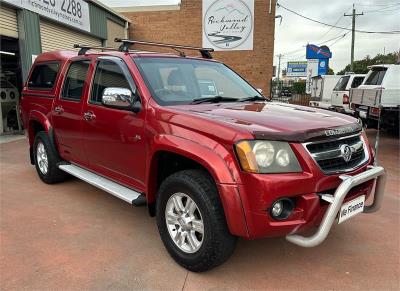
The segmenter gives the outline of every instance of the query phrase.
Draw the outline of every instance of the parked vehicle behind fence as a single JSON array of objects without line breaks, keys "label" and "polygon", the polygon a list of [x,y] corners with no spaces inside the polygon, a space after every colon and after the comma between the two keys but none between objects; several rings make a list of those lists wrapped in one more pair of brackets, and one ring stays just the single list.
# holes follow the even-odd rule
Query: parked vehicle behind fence
[{"label": "parked vehicle behind fence", "polygon": [[340,113],[353,114],[353,112],[350,106],[349,97],[350,93],[350,89],[359,87],[365,78],[365,74],[347,74],[340,78],[335,86],[331,95],[331,101],[332,109]]},{"label": "parked vehicle behind fence", "polygon": [[400,64],[391,64],[389,65],[376,65],[369,67],[370,69],[363,83],[357,88],[351,90],[350,97],[351,107],[355,112],[355,116],[359,117],[372,127],[377,127],[379,118],[382,127],[394,131],[398,134],[399,130],[400,92]]}]

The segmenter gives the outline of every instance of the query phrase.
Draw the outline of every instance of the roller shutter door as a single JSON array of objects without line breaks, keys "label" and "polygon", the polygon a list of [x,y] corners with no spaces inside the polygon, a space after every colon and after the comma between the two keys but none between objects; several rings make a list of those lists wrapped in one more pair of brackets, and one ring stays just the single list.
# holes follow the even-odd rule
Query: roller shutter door
[{"label": "roller shutter door", "polygon": [[108,33],[107,46],[110,47],[119,47],[120,45],[120,43],[115,43],[114,40],[116,38],[126,38],[125,27],[118,24],[110,20],[107,20],[107,35]]},{"label": "roller shutter door", "polygon": [[15,38],[18,38],[18,34],[17,15],[16,10],[1,5],[0,10],[0,35],[7,36]]},{"label": "roller shutter door", "polygon": [[61,24],[55,23],[41,19],[40,24],[42,51],[43,52],[58,50],[73,50],[73,45],[78,44],[94,46],[102,46],[102,40],[82,33],[72,28],[66,27]]}]

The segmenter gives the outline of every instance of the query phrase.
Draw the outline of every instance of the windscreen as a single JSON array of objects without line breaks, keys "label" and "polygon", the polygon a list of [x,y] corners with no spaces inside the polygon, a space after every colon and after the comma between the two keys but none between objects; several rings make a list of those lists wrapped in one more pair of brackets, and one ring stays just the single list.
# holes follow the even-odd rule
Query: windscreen
[{"label": "windscreen", "polygon": [[262,96],[258,91],[251,86],[237,74],[226,66],[217,62],[197,60],[193,59],[160,57],[158,58],[143,57],[134,59],[154,99],[161,105],[167,105],[188,104],[192,103],[194,99],[208,98],[218,96],[241,99],[256,96]]}]

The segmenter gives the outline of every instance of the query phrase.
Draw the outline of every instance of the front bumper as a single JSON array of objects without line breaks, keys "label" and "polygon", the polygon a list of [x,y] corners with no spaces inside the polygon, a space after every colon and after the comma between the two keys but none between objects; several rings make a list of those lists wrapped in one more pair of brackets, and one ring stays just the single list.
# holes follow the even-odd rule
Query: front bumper
[{"label": "front bumper", "polygon": [[329,233],[332,226],[337,216],[339,210],[343,203],[344,199],[351,189],[359,185],[367,182],[376,179],[374,199],[371,205],[365,206],[364,211],[365,213],[369,213],[377,211],[381,204],[384,193],[385,184],[386,180],[386,176],[384,168],[378,166],[378,167],[369,166],[367,170],[364,172],[351,176],[344,175],[340,177],[343,181],[336,190],[334,194],[327,197],[321,197],[329,200],[330,204],[316,233],[310,237],[306,237],[296,234],[290,234],[285,237],[290,242],[303,247],[313,247],[318,245],[324,241]]}]

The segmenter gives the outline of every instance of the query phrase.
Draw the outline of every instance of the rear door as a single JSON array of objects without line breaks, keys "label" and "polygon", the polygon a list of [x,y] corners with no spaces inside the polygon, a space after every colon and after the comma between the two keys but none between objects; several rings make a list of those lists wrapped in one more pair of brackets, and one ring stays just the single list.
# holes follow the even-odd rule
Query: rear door
[{"label": "rear door", "polygon": [[350,76],[344,76],[340,78],[333,91],[332,94],[331,102],[333,106],[338,106],[342,107],[343,105],[343,98],[344,94],[347,94],[348,96],[348,91],[346,91],[347,84],[348,84],[350,80]]},{"label": "rear door", "polygon": [[88,91],[88,78],[91,61],[91,59],[79,57],[78,58],[72,59],[67,66],[63,83],[61,90],[53,105],[52,114],[52,120],[54,127],[54,132],[59,148],[59,152],[63,159],[80,164],[86,164],[86,160],[83,149],[82,138],[82,123],[83,119],[82,114],[83,101]]},{"label": "rear door", "polygon": [[103,105],[101,101],[104,89],[112,87],[127,88],[131,90],[133,94],[136,94],[136,86],[127,66],[122,58],[107,56],[97,58],[95,71],[91,86],[91,90],[88,102],[84,106],[83,115],[87,116],[83,123],[83,133],[82,140],[85,146],[85,152],[90,165],[90,169],[98,173],[140,191],[144,190],[145,168],[145,159],[144,126],[145,110],[135,113],[130,110],[110,108]]}]

